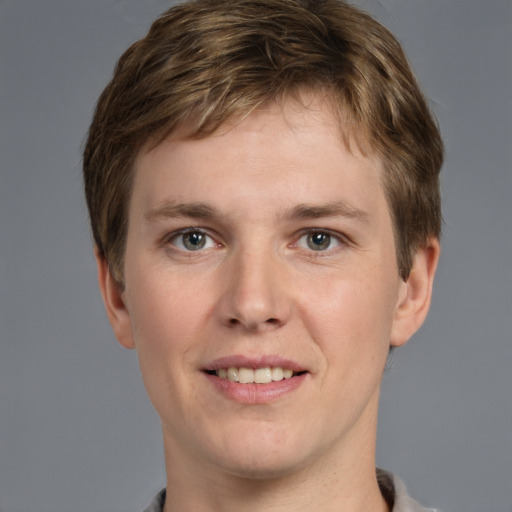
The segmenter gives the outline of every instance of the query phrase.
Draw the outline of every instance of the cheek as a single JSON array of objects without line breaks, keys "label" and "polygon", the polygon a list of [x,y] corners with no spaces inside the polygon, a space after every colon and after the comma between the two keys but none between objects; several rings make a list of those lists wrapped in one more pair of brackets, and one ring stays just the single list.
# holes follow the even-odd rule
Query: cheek
[{"label": "cheek", "polygon": [[300,303],[300,316],[317,344],[321,346],[323,352],[327,352],[329,360],[343,358],[351,361],[366,358],[386,358],[389,344],[393,316],[395,295],[391,283],[379,282],[378,278],[370,279],[366,277],[357,279],[328,279],[319,287],[302,287],[303,292]]},{"label": "cheek", "polygon": [[184,386],[183,376],[192,365],[191,354],[195,339],[197,344],[197,331],[202,329],[199,312],[200,306],[197,294],[188,291],[175,280],[154,279],[146,273],[139,279],[131,279],[132,292],[129,307],[136,348],[142,377],[149,397],[155,408],[162,414],[167,414],[166,410],[178,410],[181,402],[175,398],[192,391]]},{"label": "cheek", "polygon": [[142,370],[146,367],[151,368],[158,368],[177,364],[178,360],[182,361],[190,342],[194,337],[194,332],[201,328],[201,304],[204,296],[195,292],[193,287],[177,279],[158,272],[153,273],[140,271],[132,273],[126,283],[131,285],[127,290],[128,307],[130,314],[135,342]]},{"label": "cheek", "polygon": [[135,261],[131,268],[127,268],[126,275],[126,283],[131,286],[127,291],[127,296],[130,313],[133,319],[135,331],[139,338],[147,332],[151,332],[158,339],[171,335],[175,338],[180,338],[179,334],[184,326],[193,327],[190,318],[199,319],[199,314],[208,298],[205,294],[208,288],[197,276],[182,276],[166,267],[165,263],[151,261],[147,262],[143,261]]}]

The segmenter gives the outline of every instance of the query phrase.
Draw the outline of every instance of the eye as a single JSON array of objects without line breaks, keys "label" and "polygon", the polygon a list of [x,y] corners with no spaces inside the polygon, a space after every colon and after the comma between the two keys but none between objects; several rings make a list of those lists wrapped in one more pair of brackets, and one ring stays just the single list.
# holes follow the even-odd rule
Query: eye
[{"label": "eye", "polygon": [[338,247],[340,244],[340,240],[336,237],[327,232],[323,231],[313,231],[306,234],[300,237],[298,241],[296,242],[296,246],[305,249],[316,251],[324,251]]},{"label": "eye", "polygon": [[187,251],[197,251],[212,248],[216,246],[215,241],[208,235],[204,232],[198,229],[191,229],[177,234],[171,239],[171,243],[180,250]]}]

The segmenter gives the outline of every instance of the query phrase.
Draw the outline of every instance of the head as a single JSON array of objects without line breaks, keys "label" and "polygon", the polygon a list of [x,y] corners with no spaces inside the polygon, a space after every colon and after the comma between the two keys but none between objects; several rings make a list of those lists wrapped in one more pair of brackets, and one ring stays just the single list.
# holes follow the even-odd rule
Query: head
[{"label": "head", "polygon": [[172,8],[155,22],[146,37],[132,46],[120,59],[113,78],[99,100],[84,155],[86,191],[96,245],[100,285],[111,324],[121,345],[137,349],[144,384],[162,422],[170,475],[174,467],[207,478],[224,474],[262,479],[299,473],[307,466],[321,483],[327,474],[374,474],[374,449],[380,380],[390,346],[402,346],[421,324],[427,312],[438,254],[439,214],[438,174],[442,156],[439,134],[398,43],[383,27],[361,12],[338,0],[300,2],[293,0],[198,0]]},{"label": "head", "polygon": [[439,132],[400,46],[392,34],[369,16],[350,5],[338,0],[309,1],[305,0],[195,0],[172,8],[156,20],[145,37],[131,46],[119,60],[113,77],[99,99],[84,152],[84,174],[86,195],[97,252],[106,260],[115,279],[122,288],[129,202],[132,190],[134,161],[143,147],[156,146],[172,134],[187,139],[201,139],[214,133],[226,123],[241,121],[259,109],[272,104],[282,104],[291,97],[300,101],[312,94],[328,103],[337,120],[342,142],[348,147],[379,158],[384,165],[383,184],[392,220],[399,274],[404,281],[409,276],[415,252],[430,239],[439,237],[441,224],[439,176],[443,153]]}]

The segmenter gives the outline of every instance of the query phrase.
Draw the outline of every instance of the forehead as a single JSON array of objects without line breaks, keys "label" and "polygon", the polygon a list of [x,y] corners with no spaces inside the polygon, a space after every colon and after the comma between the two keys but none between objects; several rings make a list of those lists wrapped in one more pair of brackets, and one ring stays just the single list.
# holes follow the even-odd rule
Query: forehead
[{"label": "forehead", "polygon": [[[213,140],[234,130],[240,132],[244,130],[250,132],[280,130],[284,127],[293,131],[298,135],[305,135],[303,142],[314,141],[310,128],[317,130],[320,126],[323,132],[329,132],[328,142],[337,147],[341,144],[347,150],[357,156],[368,156],[375,160],[379,160],[378,155],[374,154],[367,126],[356,120],[348,107],[348,111],[335,99],[333,92],[321,87],[301,86],[272,101],[266,100],[256,106],[235,105],[232,113],[222,113],[217,122],[210,120],[208,106],[198,110],[192,110],[183,121],[176,126],[172,125],[170,132],[158,132],[152,135],[136,154],[136,160],[163,143],[193,142],[208,139]],[[216,126],[211,132],[210,125]]]},{"label": "forehead", "polygon": [[222,194],[222,206],[227,206],[229,197],[238,199],[239,206],[242,201],[252,205],[253,210],[288,204],[334,203],[344,199],[347,203],[366,203],[381,194],[382,164],[377,155],[364,155],[356,144],[344,137],[339,120],[327,102],[311,97],[299,101],[290,99],[282,104],[270,104],[242,119],[231,120],[210,136],[198,139],[180,137],[177,133],[155,146],[147,146],[139,154],[135,162],[133,192],[145,204],[138,204],[146,211],[170,199],[214,203],[219,200],[215,194]]}]

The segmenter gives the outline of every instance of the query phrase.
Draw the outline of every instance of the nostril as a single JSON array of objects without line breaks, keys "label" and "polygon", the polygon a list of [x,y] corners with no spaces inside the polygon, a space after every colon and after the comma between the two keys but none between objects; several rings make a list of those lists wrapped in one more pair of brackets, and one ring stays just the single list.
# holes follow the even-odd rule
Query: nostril
[{"label": "nostril", "polygon": [[271,329],[275,328],[279,326],[281,322],[278,318],[271,317],[263,321],[253,321],[249,322],[242,318],[231,317],[226,320],[226,326],[233,327],[243,326],[251,331],[257,331],[260,329]]}]

